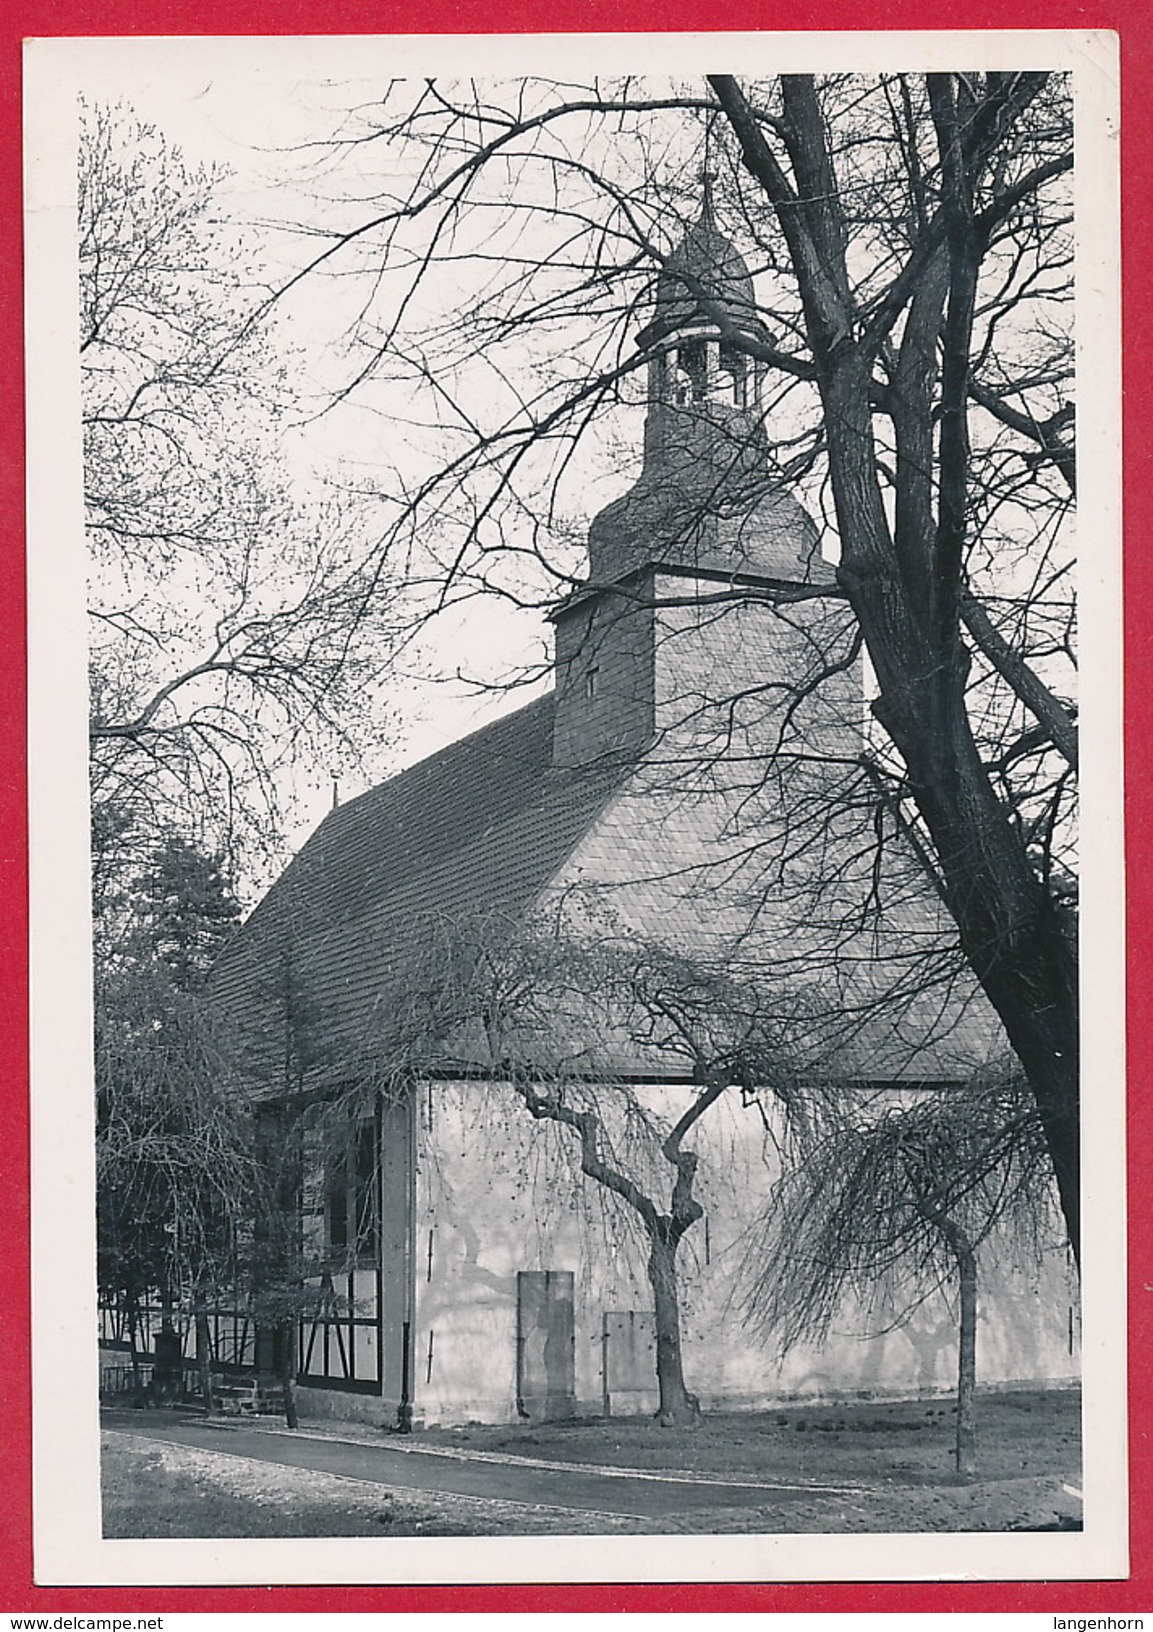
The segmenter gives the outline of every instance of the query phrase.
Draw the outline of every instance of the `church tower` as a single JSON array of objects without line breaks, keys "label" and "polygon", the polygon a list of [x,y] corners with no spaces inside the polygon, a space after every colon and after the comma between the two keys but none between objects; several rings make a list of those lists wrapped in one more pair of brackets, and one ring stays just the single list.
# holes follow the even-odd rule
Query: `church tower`
[{"label": "church tower", "polygon": [[771,338],[757,311],[752,278],[744,260],[716,225],[708,186],[700,217],[666,261],[656,283],[653,315],[636,340],[646,359],[648,398],[641,473],[631,489],[600,512],[589,527],[589,579],[556,610],[557,706],[553,756],[558,765],[573,766],[638,755],[662,728],[662,706],[686,677],[673,675],[687,620],[699,629],[697,657],[727,663],[724,647],[741,638],[737,620],[720,609],[752,608],[763,621],[773,595],[833,582],[833,570],[821,556],[816,525],[782,484],[771,455],[761,409],[766,366],[746,344]]}]

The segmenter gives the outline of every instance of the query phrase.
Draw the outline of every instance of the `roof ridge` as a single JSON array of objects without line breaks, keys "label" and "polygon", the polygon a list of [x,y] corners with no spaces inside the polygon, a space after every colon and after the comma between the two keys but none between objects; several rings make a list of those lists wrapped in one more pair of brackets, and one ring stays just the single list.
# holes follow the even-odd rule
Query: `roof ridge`
[{"label": "roof ridge", "polygon": [[[557,767],[553,762],[551,734],[556,692],[548,691],[382,781],[324,817],[221,954],[219,974],[247,960],[256,946],[336,933],[355,921],[368,922],[403,902],[411,912],[424,892],[436,897],[450,874],[461,870],[482,875],[464,889],[466,896],[511,887],[518,873],[527,889],[520,901],[535,899],[541,884],[538,868],[547,855],[552,870],[569,854],[579,834],[622,780],[626,767],[616,763],[583,768]],[[483,858],[495,845],[501,857],[498,879]],[[526,840],[510,848],[509,833],[520,827]]]},{"label": "roof ridge", "polygon": [[447,758],[458,753],[469,745],[476,745],[482,737],[510,727],[532,711],[555,705],[556,690],[551,686],[547,691],[519,707],[481,725],[406,766],[400,768],[327,813],[302,847],[300,854],[332,819],[395,786],[404,779],[428,772]]}]

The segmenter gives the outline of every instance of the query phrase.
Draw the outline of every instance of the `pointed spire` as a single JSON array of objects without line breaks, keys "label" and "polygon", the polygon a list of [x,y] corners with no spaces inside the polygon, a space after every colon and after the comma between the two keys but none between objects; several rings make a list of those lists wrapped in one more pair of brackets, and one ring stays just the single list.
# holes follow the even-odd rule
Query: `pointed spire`
[{"label": "pointed spire", "polygon": [[707,158],[706,163],[699,174],[702,190],[702,206],[699,220],[700,224],[714,229],[716,224],[713,203],[713,184],[717,179],[717,173],[708,167]]},{"label": "pointed spire", "polygon": [[703,153],[703,161],[699,177],[702,188],[702,207],[699,223],[709,228],[716,228],[713,203],[713,184],[718,178],[716,170],[712,167],[713,119],[711,113],[706,119],[704,132]]}]

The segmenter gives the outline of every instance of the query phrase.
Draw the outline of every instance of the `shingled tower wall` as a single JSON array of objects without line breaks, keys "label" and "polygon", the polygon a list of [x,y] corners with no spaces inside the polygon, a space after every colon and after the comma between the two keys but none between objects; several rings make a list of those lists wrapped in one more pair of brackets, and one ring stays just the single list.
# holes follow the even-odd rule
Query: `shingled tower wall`
[{"label": "shingled tower wall", "polygon": [[[773,603],[793,607],[790,617],[777,623],[773,666],[782,681],[803,679],[813,659],[806,626],[822,614],[818,590],[834,586],[834,569],[822,558],[816,526],[789,490],[772,458],[761,406],[766,365],[741,345],[767,342],[768,334],[757,314],[752,279],[744,260],[716,228],[708,198],[700,218],[665,264],[657,284],[654,315],[637,339],[647,359],[648,400],[640,475],[628,492],[605,508],[590,524],[588,581],[554,613],[558,702],[553,761],[559,766],[587,765],[605,757],[629,759],[674,727],[676,698],[683,697],[687,713],[699,715],[701,668],[731,671],[736,687],[757,682],[742,657],[748,619],[726,617],[724,609],[759,604],[759,616],[771,621]],[[860,671],[841,679],[841,711],[859,725]],[[803,611],[805,595],[813,596],[811,619]]]}]

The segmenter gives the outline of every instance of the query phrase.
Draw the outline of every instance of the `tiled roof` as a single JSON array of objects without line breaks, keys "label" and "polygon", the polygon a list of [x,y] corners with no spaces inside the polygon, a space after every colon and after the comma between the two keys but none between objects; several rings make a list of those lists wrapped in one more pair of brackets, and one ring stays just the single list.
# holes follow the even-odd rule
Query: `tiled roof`
[{"label": "tiled roof", "polygon": [[[590,568],[597,582],[614,582],[649,562],[703,568],[726,574],[749,574],[790,583],[833,583],[835,571],[822,559],[817,527],[792,494],[773,484],[761,470],[763,430],[743,426],[744,415],[736,414],[736,430],[712,422],[723,419],[723,410],[706,405],[694,415],[687,410],[679,412],[682,446],[663,449],[659,459],[655,455],[631,489],[600,511],[590,526]],[[745,436],[750,446],[739,457],[754,466],[751,480],[738,469],[734,449]]]},{"label": "tiled roof", "polygon": [[[296,981],[334,1044],[339,1034],[354,1030],[395,968],[410,958],[431,920],[470,921],[490,916],[515,920],[556,872],[625,772],[608,763],[583,772],[552,767],[552,693],[461,740],[330,813],[225,950],[214,971],[213,990],[218,1013],[243,1033],[250,1057],[276,1054],[277,1042],[273,1013],[289,978]],[[253,1039],[266,1033],[264,1048]]]}]

